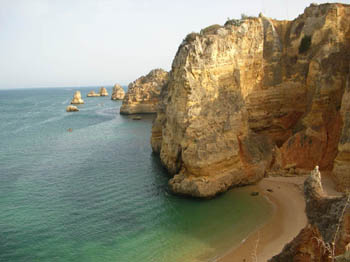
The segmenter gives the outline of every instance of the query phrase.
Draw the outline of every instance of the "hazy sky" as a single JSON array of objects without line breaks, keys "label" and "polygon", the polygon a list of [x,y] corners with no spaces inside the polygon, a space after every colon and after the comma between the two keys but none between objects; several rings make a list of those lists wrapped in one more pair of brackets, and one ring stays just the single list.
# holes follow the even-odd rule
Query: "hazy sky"
[{"label": "hazy sky", "polygon": [[267,16],[280,19],[295,19],[310,3],[335,2],[350,3],[350,1],[264,0],[235,1],[231,0],[176,0],[172,1],[148,0],[6,0],[0,0],[0,88],[45,87],[107,85],[111,85],[117,82],[125,85],[154,68],[162,68],[169,70],[174,56],[179,45],[187,34],[213,24],[224,24],[228,17],[233,18],[239,18],[242,12],[249,15],[257,15],[261,11]]}]

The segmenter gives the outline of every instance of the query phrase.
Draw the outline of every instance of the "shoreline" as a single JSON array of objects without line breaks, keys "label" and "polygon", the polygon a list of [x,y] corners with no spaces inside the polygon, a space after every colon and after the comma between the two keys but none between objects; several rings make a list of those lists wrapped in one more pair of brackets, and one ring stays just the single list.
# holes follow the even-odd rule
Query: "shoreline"
[{"label": "shoreline", "polygon": [[[239,246],[232,249],[215,261],[219,262],[254,261],[264,262],[281,252],[284,246],[288,243],[306,226],[307,222],[305,211],[305,203],[303,193],[303,183],[307,176],[300,176],[298,177],[273,177],[265,178],[256,185],[247,187],[250,191],[256,191],[267,199],[273,205],[273,214],[269,220],[257,230],[251,233]],[[269,193],[268,189],[273,191]]]}]

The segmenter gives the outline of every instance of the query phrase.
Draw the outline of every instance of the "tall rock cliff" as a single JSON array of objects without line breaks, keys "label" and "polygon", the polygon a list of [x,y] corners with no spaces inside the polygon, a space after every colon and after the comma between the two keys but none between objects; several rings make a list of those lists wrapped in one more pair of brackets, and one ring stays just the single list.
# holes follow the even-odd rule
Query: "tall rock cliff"
[{"label": "tall rock cliff", "polygon": [[129,84],[127,92],[123,100],[123,103],[120,109],[120,113],[123,114],[151,113],[156,113],[158,105],[160,93],[162,88],[168,81],[168,72],[161,69],[154,69],[147,75],[139,78],[133,82]]},{"label": "tall rock cliff", "polygon": [[242,185],[256,182],[269,172],[307,172],[318,164],[322,170],[342,170],[347,167],[347,142],[349,129],[346,124],[347,100],[343,94],[349,80],[350,38],[350,6],[342,4],[325,4],[309,6],[302,15],[292,21],[276,21],[263,16],[241,20],[230,20],[223,26],[216,25],[203,29],[199,34],[195,33],[189,34],[181,44],[174,59],[168,82],[161,94],[162,99],[152,131],[151,143],[154,152],[159,153],[162,163],[175,177],[169,181],[170,188],[177,193],[201,197],[210,197],[235,185]]}]

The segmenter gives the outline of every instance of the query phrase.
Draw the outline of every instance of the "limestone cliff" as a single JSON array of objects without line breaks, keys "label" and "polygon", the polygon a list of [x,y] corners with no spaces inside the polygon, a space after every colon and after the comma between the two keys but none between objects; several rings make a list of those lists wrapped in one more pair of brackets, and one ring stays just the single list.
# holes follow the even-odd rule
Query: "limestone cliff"
[{"label": "limestone cliff", "polygon": [[160,93],[163,86],[167,83],[168,79],[168,72],[161,69],[156,69],[151,71],[148,75],[141,77],[129,84],[128,89],[119,112],[122,114],[152,113],[156,113],[158,105]]},{"label": "limestone cliff", "polygon": [[123,88],[118,84],[115,84],[113,88],[111,99],[114,100],[123,100],[125,96],[125,92]]},{"label": "limestone cliff", "polygon": [[[321,175],[317,168],[316,168],[304,183],[304,192],[306,204],[306,212],[308,219],[308,224],[298,235],[292,242],[286,245],[281,253],[270,260],[272,262],[322,262],[343,261],[344,256],[340,256],[345,252],[350,241],[350,215],[349,200],[347,196],[339,197],[330,197],[326,196],[323,190],[321,182]],[[340,255],[336,260],[332,260],[339,255]]]},{"label": "limestone cliff", "polygon": [[174,59],[168,82],[161,94],[162,98],[156,120],[152,129],[151,143],[154,152],[159,153],[162,163],[175,177],[169,181],[170,188],[177,193],[201,197],[210,197],[235,185],[243,185],[256,182],[268,173],[307,172],[318,164],[322,170],[332,170],[336,156],[335,172],[347,169],[349,128],[346,121],[348,107],[345,89],[349,76],[350,42],[350,6],[343,4],[313,4],[301,15],[293,21],[276,21],[263,16],[241,20],[230,20],[223,26],[216,25],[188,35],[181,44]]},{"label": "limestone cliff", "polygon": [[84,102],[82,98],[81,97],[81,93],[80,91],[76,91],[74,94],[73,99],[72,98],[71,104],[84,104]]}]

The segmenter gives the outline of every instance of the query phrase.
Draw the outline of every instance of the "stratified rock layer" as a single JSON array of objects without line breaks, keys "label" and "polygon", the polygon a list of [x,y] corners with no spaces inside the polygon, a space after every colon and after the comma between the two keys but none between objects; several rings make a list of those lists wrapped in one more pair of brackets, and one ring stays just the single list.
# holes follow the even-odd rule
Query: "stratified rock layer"
[{"label": "stratified rock layer", "polygon": [[[308,225],[295,237],[293,241],[286,245],[281,253],[270,260],[272,262],[332,262],[334,257],[345,252],[350,241],[350,215],[349,200],[347,196],[339,197],[330,197],[326,196],[323,190],[321,182],[321,175],[317,167],[306,180],[304,184],[304,192],[306,204],[306,212],[308,219]],[[339,256],[336,261],[343,261],[344,256]]]},{"label": "stratified rock layer", "polygon": [[113,90],[111,98],[113,100],[123,100],[125,96],[125,92],[123,88],[118,84],[115,84],[113,88]]},{"label": "stratified rock layer", "polygon": [[71,104],[84,104],[84,102],[82,98],[81,99],[81,95],[80,91],[76,91],[73,98],[71,102]]},{"label": "stratified rock layer", "polygon": [[[229,21],[223,26],[212,26],[202,30],[200,34],[193,33],[187,36],[180,46],[173,62],[168,83],[162,91],[157,118],[153,126],[151,143],[154,152],[159,153],[162,163],[175,177],[168,182],[172,190],[177,193],[201,197],[210,197],[235,185],[243,185],[256,182],[267,173],[307,172],[317,165],[323,170],[332,170],[336,156],[335,170],[337,174],[346,169],[350,159],[348,149],[349,128],[346,124],[347,111],[344,107],[348,102],[343,94],[349,78],[350,40],[350,6],[342,4],[324,4],[308,6],[303,14],[293,21],[277,21],[263,17]],[[342,134],[341,144],[337,144]]]},{"label": "stratified rock layer", "polygon": [[133,82],[129,84],[128,89],[119,112],[122,114],[152,113],[156,113],[158,106],[159,98],[161,90],[166,84],[168,81],[168,72],[161,69],[154,69],[147,75],[139,78]]},{"label": "stratified rock layer", "polygon": [[108,96],[108,93],[106,88],[105,87],[101,87],[99,91],[100,96]]}]

